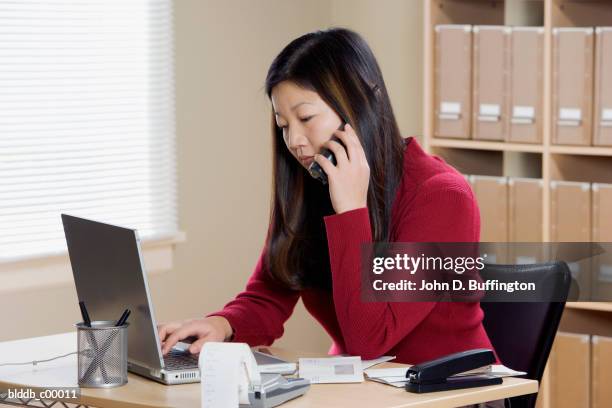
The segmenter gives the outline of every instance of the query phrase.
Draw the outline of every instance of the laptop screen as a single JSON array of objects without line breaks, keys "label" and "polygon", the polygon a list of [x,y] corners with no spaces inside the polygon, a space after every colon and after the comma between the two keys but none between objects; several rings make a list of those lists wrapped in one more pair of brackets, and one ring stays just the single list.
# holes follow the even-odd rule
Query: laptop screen
[{"label": "laptop screen", "polygon": [[139,245],[138,235],[135,230],[62,214],[62,218],[78,299],[86,304],[91,320],[104,320],[117,321],[126,308],[132,310],[128,322],[128,361],[133,364],[155,369],[163,368],[161,351],[158,342],[157,330]]}]

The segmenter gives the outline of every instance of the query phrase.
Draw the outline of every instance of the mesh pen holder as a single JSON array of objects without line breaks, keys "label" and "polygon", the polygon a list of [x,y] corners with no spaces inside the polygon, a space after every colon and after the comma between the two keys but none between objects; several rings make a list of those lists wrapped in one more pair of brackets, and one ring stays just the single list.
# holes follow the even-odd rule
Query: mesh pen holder
[{"label": "mesh pen holder", "polygon": [[107,388],[120,386],[127,383],[127,368],[128,330],[129,323],[116,327],[114,321],[91,321],[91,327],[86,326],[83,322],[76,324],[77,330],[78,352],[78,383],[80,387]]}]

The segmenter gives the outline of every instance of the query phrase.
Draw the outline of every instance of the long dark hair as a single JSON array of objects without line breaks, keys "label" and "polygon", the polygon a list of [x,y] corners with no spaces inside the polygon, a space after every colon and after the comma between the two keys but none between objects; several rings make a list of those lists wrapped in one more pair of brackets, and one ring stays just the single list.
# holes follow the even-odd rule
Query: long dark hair
[{"label": "long dark hair", "polygon": [[[346,122],[352,126],[361,141],[370,169],[370,178],[367,200],[373,240],[379,242],[388,241],[392,206],[397,187],[401,179],[403,158],[403,144],[380,69],[370,48],[359,34],[345,28],[333,28],[306,34],[290,42],[273,61],[267,75],[265,89],[269,98],[275,85],[288,80],[303,88],[314,91]],[[331,288],[331,279],[328,248],[323,216],[333,214],[328,188],[310,177],[288,150],[272,113],[273,171],[272,205],[264,261],[272,277],[288,288],[299,290],[308,287]]]}]

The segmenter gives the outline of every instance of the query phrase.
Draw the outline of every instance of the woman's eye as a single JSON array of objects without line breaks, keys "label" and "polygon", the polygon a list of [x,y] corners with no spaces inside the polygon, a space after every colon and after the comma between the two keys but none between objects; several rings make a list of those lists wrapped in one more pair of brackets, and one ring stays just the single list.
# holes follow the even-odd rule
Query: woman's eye
[{"label": "woman's eye", "polygon": [[[303,122],[307,122],[311,119],[312,119],[314,115],[310,115],[312,116],[303,117],[305,118],[300,118],[300,121]],[[287,129],[288,127],[288,125],[278,125],[279,128],[283,130]]]}]

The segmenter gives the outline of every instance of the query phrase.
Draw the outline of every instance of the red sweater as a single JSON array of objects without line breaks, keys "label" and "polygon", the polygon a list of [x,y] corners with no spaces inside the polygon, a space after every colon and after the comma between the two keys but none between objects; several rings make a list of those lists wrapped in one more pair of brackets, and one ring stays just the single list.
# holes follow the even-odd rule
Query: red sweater
[{"label": "red sweater", "polygon": [[[283,288],[273,283],[263,267],[263,252],[244,291],[231,301],[220,311],[211,314],[225,317],[234,330],[234,341],[257,345],[269,345],[282,336],[284,323],[290,316],[300,295],[306,308],[334,340],[329,354],[346,353],[368,359],[384,355],[395,355],[397,362],[415,364],[447,354],[474,348],[493,348],[482,325],[483,313],[479,303],[417,302],[361,303],[360,298],[360,243],[372,241],[370,221],[367,207],[324,217],[327,234],[332,276],[332,293],[314,289],[294,291]],[[480,221],[479,211],[472,191],[462,175],[439,158],[425,153],[414,138],[407,140],[404,158],[404,173],[393,205],[391,225],[391,242],[475,242],[479,241]]]}]

